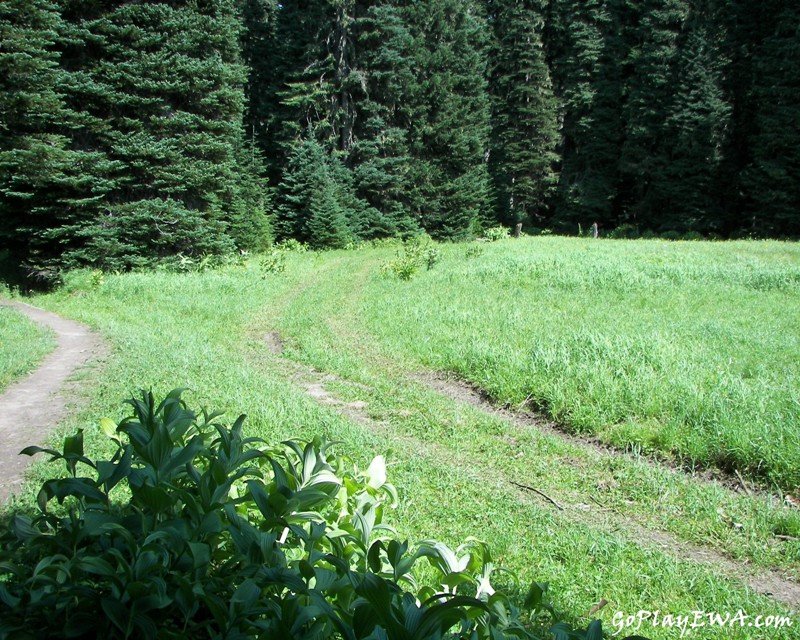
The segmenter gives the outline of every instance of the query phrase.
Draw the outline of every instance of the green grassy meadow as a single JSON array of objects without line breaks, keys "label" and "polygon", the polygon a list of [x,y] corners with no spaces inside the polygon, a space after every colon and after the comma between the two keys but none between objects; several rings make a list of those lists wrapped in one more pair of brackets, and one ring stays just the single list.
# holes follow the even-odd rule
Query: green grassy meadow
[{"label": "green grassy meadow", "polygon": [[688,465],[709,465],[742,472],[789,491],[800,487],[800,300],[800,246],[775,242],[695,243],[608,241],[595,242],[558,238],[543,238],[523,242],[507,241],[488,245],[486,253],[472,260],[461,259],[461,247],[449,247],[441,267],[404,285],[373,279],[366,290],[364,312],[368,326],[389,350],[409,355],[431,368],[452,371],[476,384],[501,404],[537,406],[572,431],[593,434],[613,445],[669,454]]},{"label": "green grassy meadow", "polygon": [[55,346],[55,339],[50,331],[29,320],[22,314],[7,307],[0,307],[0,392],[13,382],[32,371]]},{"label": "green grassy meadow", "polygon": [[[144,387],[162,394],[175,387],[187,387],[189,403],[226,411],[230,420],[246,412],[248,433],[271,441],[324,434],[361,465],[383,453],[403,503],[389,519],[404,539],[436,538],[455,546],[471,535],[490,542],[497,562],[517,572],[523,585],[534,579],[550,581],[555,606],[578,622],[603,598],[610,604],[596,614],[610,631],[613,613],[649,610],[686,614],[695,610],[786,616],[787,608],[743,585],[748,573],[771,571],[800,580],[800,512],[779,499],[800,484],[800,380],[800,246],[782,243],[683,243],[543,238],[486,242],[479,256],[463,245],[442,245],[440,262],[407,282],[382,275],[380,267],[398,251],[391,246],[321,253],[290,253],[284,273],[265,274],[258,259],[206,273],[142,272],[107,276],[98,287],[88,271],[70,274],[63,289],[30,302],[91,325],[107,339],[112,351],[103,370],[85,382],[86,407],[60,427],[61,436],[83,426],[89,450],[107,446],[95,425],[101,416],[125,416],[121,400]],[[423,382],[427,371],[451,371],[484,389],[499,403],[541,408],[568,430],[592,435],[628,451],[624,456],[509,422],[433,390]],[[650,452],[690,465],[731,468],[772,490],[750,496],[730,488],[731,481],[701,481],[692,472],[650,462]],[[28,508],[48,468],[41,463],[31,470],[31,483],[11,508]],[[694,637],[752,638],[747,629],[715,628]],[[689,545],[726,559],[710,568],[692,559]],[[339,403],[320,402],[307,392],[309,383],[322,385]],[[639,632],[651,638],[678,638],[676,629],[642,628]],[[518,484],[535,487],[561,504],[561,510]],[[796,629],[769,630],[769,638],[795,638]],[[283,353],[270,348],[269,334],[281,335]]]}]

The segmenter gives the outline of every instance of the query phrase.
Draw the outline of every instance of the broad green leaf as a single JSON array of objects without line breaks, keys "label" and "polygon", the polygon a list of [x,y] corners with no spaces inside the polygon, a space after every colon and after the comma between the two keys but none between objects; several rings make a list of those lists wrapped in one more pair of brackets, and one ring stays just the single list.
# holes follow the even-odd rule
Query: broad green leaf
[{"label": "broad green leaf", "polygon": [[20,604],[21,600],[20,598],[12,595],[4,584],[0,581],[0,601],[12,609],[16,608]]},{"label": "broad green leaf", "polygon": [[387,479],[385,458],[381,455],[374,457],[366,472],[369,486],[376,489],[380,488],[385,484]]},{"label": "broad green leaf", "polygon": [[130,613],[126,607],[117,599],[109,597],[101,598],[101,606],[106,616],[126,637],[129,632],[129,621]]},{"label": "broad green leaf", "polygon": [[602,624],[600,620],[593,620],[587,628],[586,633],[586,640],[603,640]]},{"label": "broad green leaf", "polygon": [[103,577],[111,577],[116,575],[116,569],[108,562],[100,557],[92,556],[84,556],[78,560],[77,565],[81,570]]},{"label": "broad green leaf", "polygon": [[10,528],[19,540],[28,543],[32,540],[38,538],[43,534],[34,526],[30,518],[26,516],[15,515],[11,521]]},{"label": "broad green leaf", "polygon": [[117,429],[117,424],[109,418],[105,417],[99,421],[99,426],[103,433],[109,438],[113,440],[118,441]]}]

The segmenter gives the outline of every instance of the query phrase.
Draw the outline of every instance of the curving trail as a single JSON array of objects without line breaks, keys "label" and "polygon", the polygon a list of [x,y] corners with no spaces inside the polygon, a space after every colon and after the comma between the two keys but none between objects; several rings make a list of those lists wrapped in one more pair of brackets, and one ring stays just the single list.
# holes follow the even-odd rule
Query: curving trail
[{"label": "curving trail", "polygon": [[58,423],[74,409],[75,397],[71,392],[70,376],[77,370],[106,352],[105,345],[100,337],[84,325],[60,317],[50,312],[17,301],[0,301],[0,305],[10,307],[34,321],[51,329],[56,334],[57,348],[45,358],[38,369],[27,377],[10,386],[0,397],[0,504],[4,503],[11,494],[18,492],[22,485],[24,471],[31,459],[18,453],[29,445],[42,445]]},{"label": "curving trail", "polygon": [[[337,280],[343,270],[330,269],[317,282],[333,281],[341,294],[330,300],[315,294],[315,285],[306,283],[284,302],[284,308],[270,307],[254,324],[253,333],[259,335],[274,361],[284,365],[284,375],[317,402],[332,408],[366,429],[388,434],[405,449],[476,470],[476,475],[493,490],[500,491],[511,485],[524,489],[532,488],[517,483],[518,475],[507,475],[490,461],[466,452],[451,450],[446,442],[423,440],[401,428],[396,430],[385,418],[386,411],[379,411],[384,417],[374,418],[369,407],[382,392],[360,378],[357,382],[325,366],[325,354],[344,351],[359,359],[359,366],[371,363],[384,372],[393,372],[393,385],[421,385],[459,405],[467,405],[524,430],[532,429],[594,451],[603,459],[611,458],[628,459],[629,454],[600,444],[592,439],[566,434],[545,417],[531,412],[513,410],[496,406],[472,385],[446,374],[409,368],[381,353],[373,337],[352,319],[359,317],[360,295],[369,272],[368,265],[346,273],[351,285],[340,284]],[[547,490],[558,502],[551,502],[559,510],[554,517],[566,527],[593,528],[614,534],[644,549],[655,551],[672,558],[701,565],[711,574],[724,576],[795,610],[800,606],[800,588],[795,575],[776,566],[770,568],[751,566],[747,558],[741,559],[727,555],[713,545],[690,542],[654,523],[640,522],[635,513],[627,515],[600,503],[591,507],[583,503],[593,498],[568,487]],[[293,315],[291,307],[304,297],[312,300],[316,315],[315,329],[325,329],[328,335],[317,362],[299,361],[284,353],[293,336],[280,332],[280,318]],[[691,477],[696,483],[720,484],[732,492],[740,490],[733,481],[726,483],[699,475]],[[346,399],[338,395],[336,388],[343,385],[355,386],[365,392]],[[684,469],[653,460],[652,467],[664,466],[678,476]],[[519,491],[520,505],[542,499]],[[552,454],[553,464],[575,464],[567,458]],[[587,462],[587,473],[592,473],[591,463]],[[408,407],[409,417],[416,410]]]}]

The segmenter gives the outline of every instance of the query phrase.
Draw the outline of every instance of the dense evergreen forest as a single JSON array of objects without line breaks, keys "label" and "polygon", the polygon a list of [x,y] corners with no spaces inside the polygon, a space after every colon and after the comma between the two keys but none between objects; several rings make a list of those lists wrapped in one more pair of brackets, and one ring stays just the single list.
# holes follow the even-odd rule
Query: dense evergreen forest
[{"label": "dense evergreen forest", "polygon": [[341,247],[355,240],[426,232],[438,239],[463,239],[497,223],[574,234],[597,222],[602,233],[778,237],[800,236],[800,5],[780,0],[409,0],[4,0],[0,6],[0,245],[8,262],[50,269],[89,264],[118,270],[144,266],[168,256],[224,255],[235,250],[259,250],[274,240],[295,238],[317,247]]}]

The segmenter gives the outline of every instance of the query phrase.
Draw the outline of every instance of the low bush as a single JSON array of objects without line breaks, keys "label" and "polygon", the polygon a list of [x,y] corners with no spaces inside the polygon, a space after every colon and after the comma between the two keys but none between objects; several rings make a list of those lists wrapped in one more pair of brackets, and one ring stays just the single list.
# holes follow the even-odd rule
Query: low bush
[{"label": "low bush", "polygon": [[509,236],[509,230],[505,227],[501,226],[498,226],[485,229],[482,236],[486,241],[492,242],[508,238]]},{"label": "low bush", "polygon": [[485,253],[485,248],[482,243],[478,242],[473,242],[466,245],[465,256],[468,259],[475,258],[479,257]]},{"label": "low bush", "polygon": [[[65,464],[66,475],[45,481],[38,496],[38,513],[33,516],[17,514],[0,531],[0,638],[70,637],[137,638],[341,638],[345,639],[538,638],[602,638],[598,620],[582,632],[559,622],[544,632],[530,630],[553,616],[543,585],[534,583],[525,602],[526,615],[490,582],[496,570],[485,544],[472,539],[455,551],[436,541],[424,541],[413,550],[383,522],[385,511],[398,500],[394,488],[387,482],[383,457],[376,457],[365,472],[358,469],[322,439],[271,446],[243,435],[243,415],[230,426],[218,422],[219,414],[189,411],[177,389],[158,404],[150,392],[128,401],[134,412],[118,424],[104,418],[100,425],[113,443],[113,455],[102,461],[84,456],[82,431],[65,439],[62,451],[29,447],[23,454],[45,453]],[[438,585],[417,584],[415,568],[423,558],[437,577]]]},{"label": "low bush", "polygon": [[407,281],[412,279],[418,270],[424,266],[429,270],[438,263],[441,257],[441,252],[432,240],[426,236],[413,238],[404,244],[402,251],[398,251],[395,259],[383,264],[380,269],[384,276],[394,276],[401,280]]},{"label": "low bush", "polygon": [[299,241],[293,238],[287,238],[280,242],[277,246],[287,252],[305,253],[309,251],[309,246],[305,243]]},{"label": "low bush", "polygon": [[612,230],[608,235],[609,238],[614,239],[636,239],[641,237],[639,229],[636,225],[630,224],[623,224]]},{"label": "low bush", "polygon": [[261,265],[262,267],[262,272],[265,277],[269,275],[283,273],[286,268],[286,260],[287,250],[280,247],[278,247],[264,254]]}]

